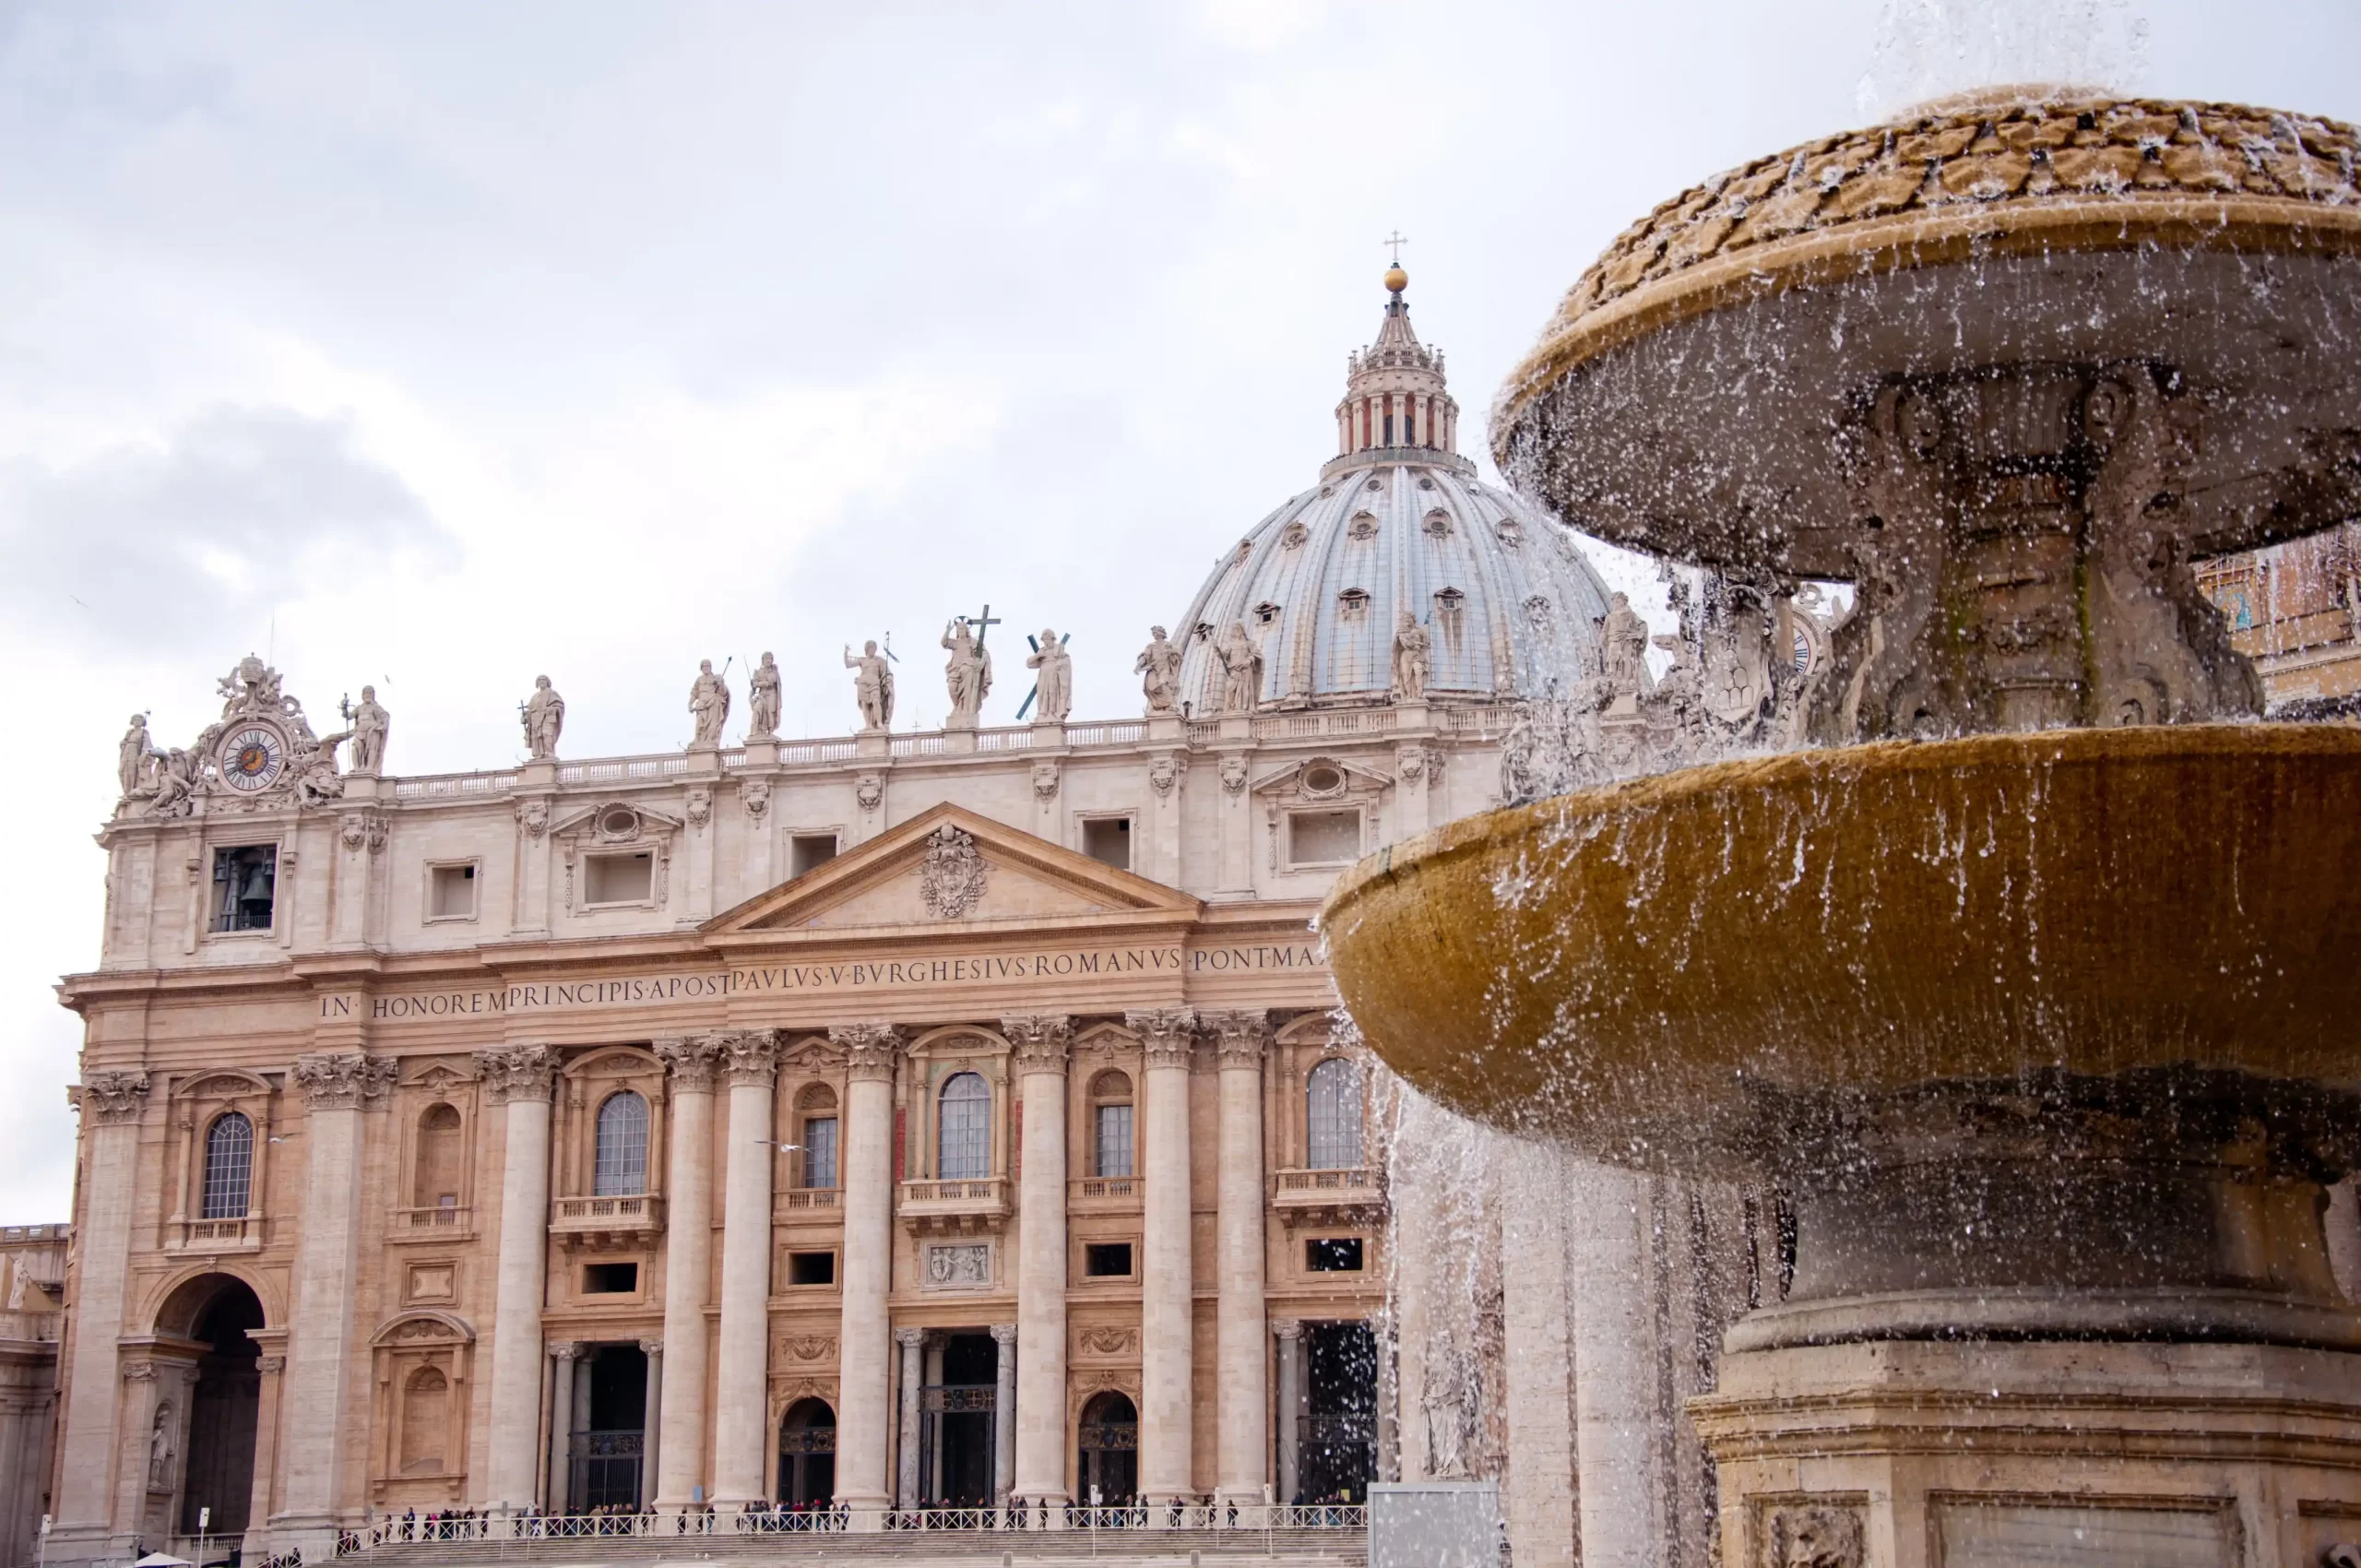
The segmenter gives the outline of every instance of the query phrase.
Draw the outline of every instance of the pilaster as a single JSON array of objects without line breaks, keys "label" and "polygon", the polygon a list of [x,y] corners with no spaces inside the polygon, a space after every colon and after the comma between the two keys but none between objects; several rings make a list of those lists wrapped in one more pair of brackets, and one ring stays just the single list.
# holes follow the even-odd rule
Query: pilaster
[{"label": "pilaster", "polygon": [[723,1072],[730,1087],[717,1381],[713,1497],[717,1506],[744,1505],[763,1499],[766,1438],[767,1325],[774,1174],[778,1153],[775,1131],[774,1098],[779,1042],[776,1030],[732,1032],[722,1037]]},{"label": "pilaster", "polygon": [[1219,1072],[1217,1382],[1217,1490],[1223,1501],[1259,1503],[1269,1473],[1266,1417],[1268,1395],[1264,1294],[1265,1277],[1264,1102],[1263,1071],[1272,1034],[1267,1010],[1204,1012],[1198,1021],[1214,1039]]},{"label": "pilaster", "polygon": [[1062,1015],[1003,1018],[1003,1031],[1014,1045],[1021,1111],[1023,1161],[1018,1182],[1019,1245],[1017,1263],[1018,1321],[1011,1335],[1024,1351],[1012,1380],[1004,1350],[1001,1383],[1013,1397],[1014,1416],[1003,1420],[1014,1443],[1009,1487],[1026,1503],[1066,1502],[1067,1181],[1066,1102],[1071,1019]]},{"label": "pilaster", "polygon": [[710,1327],[706,1311],[711,1279],[714,1087],[724,1048],[718,1036],[658,1039],[653,1049],[668,1068],[670,1087],[667,1253],[663,1341],[671,1357],[671,1376],[662,1384],[660,1402],[649,1406],[663,1441],[646,1467],[655,1507],[669,1513],[688,1507],[704,1481]]},{"label": "pilaster", "polygon": [[899,1413],[899,1435],[896,1471],[896,1506],[906,1510],[919,1507],[919,1454],[921,1432],[920,1398],[922,1381],[922,1355],[926,1336],[922,1329],[906,1328],[895,1331],[894,1339],[900,1351]]},{"label": "pilaster", "polygon": [[547,1045],[522,1045],[477,1052],[475,1062],[490,1104],[505,1107],[492,1359],[489,1462],[478,1490],[485,1508],[503,1515],[530,1505],[536,1494],[541,1373],[541,1313],[546,1274],[545,1246],[550,1202],[551,1098],[560,1055]]},{"label": "pilaster", "polygon": [[842,1131],[843,1282],[839,1340],[837,1501],[863,1509],[886,1505],[888,1443],[892,1422],[890,1325],[887,1304],[892,1249],[893,1075],[901,1052],[902,1032],[892,1024],[860,1023],[832,1027],[831,1039],[846,1052],[848,1078]]},{"label": "pilaster", "polygon": [[1189,1084],[1194,1016],[1184,1008],[1129,1012],[1126,1023],[1143,1038],[1142,1134],[1145,1177],[1142,1276],[1142,1388],[1139,1474],[1140,1493],[1153,1505],[1194,1493],[1192,1468],[1193,1289],[1191,1229],[1191,1174]]},{"label": "pilaster", "polygon": [[150,1089],[145,1070],[89,1072],[70,1098],[82,1114],[83,1176],[81,1214],[77,1218],[78,1299],[67,1384],[55,1505],[57,1519],[48,1549],[65,1560],[98,1560],[112,1555],[109,1537],[136,1529],[136,1520],[116,1518],[112,1481],[124,1394],[118,1340],[122,1333],[137,1162],[138,1124]]}]

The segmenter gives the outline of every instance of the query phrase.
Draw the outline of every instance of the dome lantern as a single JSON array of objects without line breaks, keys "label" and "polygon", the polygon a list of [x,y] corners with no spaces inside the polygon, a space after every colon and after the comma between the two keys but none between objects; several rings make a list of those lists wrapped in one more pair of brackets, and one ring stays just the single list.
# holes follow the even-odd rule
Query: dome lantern
[{"label": "dome lantern", "polygon": [[1409,280],[1406,271],[1396,261],[1382,279],[1390,295],[1377,338],[1370,347],[1348,356],[1347,388],[1336,410],[1340,457],[1402,448],[1455,455],[1457,406],[1446,389],[1443,355],[1420,342],[1411,326],[1404,292]]}]

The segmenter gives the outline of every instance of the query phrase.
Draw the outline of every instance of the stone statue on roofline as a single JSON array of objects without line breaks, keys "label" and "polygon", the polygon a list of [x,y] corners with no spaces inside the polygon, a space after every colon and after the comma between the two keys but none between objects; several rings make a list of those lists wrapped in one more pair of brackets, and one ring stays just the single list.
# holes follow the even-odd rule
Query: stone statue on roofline
[{"label": "stone statue on roofline", "polygon": [[1039,636],[1038,649],[1026,658],[1027,667],[1036,670],[1038,699],[1034,718],[1040,722],[1063,722],[1072,709],[1072,659],[1052,630],[1045,627]]},{"label": "stone statue on roofline", "polygon": [[700,660],[700,673],[693,683],[687,707],[693,718],[694,730],[689,750],[714,750],[719,747],[722,729],[728,718],[730,697],[726,683],[714,672],[709,659]]},{"label": "stone statue on roofline", "polygon": [[376,775],[382,771],[390,723],[389,712],[377,702],[374,686],[363,684],[360,704],[340,703],[340,712],[350,725],[351,766],[355,773]]},{"label": "stone statue on roofline", "polygon": [[776,739],[781,713],[781,681],[773,653],[765,651],[750,675],[748,741]]},{"label": "stone statue on roofline", "polygon": [[535,692],[521,707],[521,721],[530,758],[537,761],[554,759],[563,727],[565,707],[563,697],[554,690],[550,677],[545,674],[537,677]]},{"label": "stone statue on roofline", "polygon": [[1151,627],[1151,641],[1135,659],[1134,672],[1141,674],[1148,715],[1170,714],[1175,710],[1182,653],[1179,647],[1169,641],[1166,628],[1158,624]]},{"label": "stone statue on roofline", "polygon": [[126,800],[147,791],[152,769],[150,738],[145,713],[135,713],[130,718],[129,726],[119,742],[118,762],[120,795]]},{"label": "stone statue on roofline", "polygon": [[1397,630],[1393,640],[1391,699],[1396,702],[1424,702],[1430,667],[1431,637],[1427,629],[1418,624],[1414,612],[1406,609],[1399,612]]},{"label": "stone statue on roofline", "polygon": [[848,643],[844,650],[844,666],[856,671],[856,695],[862,718],[862,730],[880,732],[890,728],[895,702],[895,682],[888,659],[880,653],[877,641],[866,640],[861,656],[853,655]]},{"label": "stone statue on roofline", "polygon": [[1252,714],[1259,702],[1263,682],[1263,660],[1261,649],[1242,622],[1235,619],[1220,634],[1214,649],[1225,673],[1221,711],[1227,714]]},{"label": "stone statue on roofline", "polygon": [[989,695],[991,683],[991,655],[963,615],[948,623],[940,643],[950,653],[945,667],[946,688],[953,707],[945,721],[945,729],[972,729],[977,726],[981,704]]}]

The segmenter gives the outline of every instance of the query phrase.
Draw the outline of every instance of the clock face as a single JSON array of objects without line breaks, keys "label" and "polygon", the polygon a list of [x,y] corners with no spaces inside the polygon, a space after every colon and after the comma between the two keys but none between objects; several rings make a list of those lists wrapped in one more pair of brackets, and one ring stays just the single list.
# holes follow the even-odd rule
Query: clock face
[{"label": "clock face", "polygon": [[227,741],[220,754],[219,768],[223,779],[230,787],[243,791],[255,791],[268,787],[279,778],[284,761],[284,741],[274,730],[255,725],[239,731]]}]

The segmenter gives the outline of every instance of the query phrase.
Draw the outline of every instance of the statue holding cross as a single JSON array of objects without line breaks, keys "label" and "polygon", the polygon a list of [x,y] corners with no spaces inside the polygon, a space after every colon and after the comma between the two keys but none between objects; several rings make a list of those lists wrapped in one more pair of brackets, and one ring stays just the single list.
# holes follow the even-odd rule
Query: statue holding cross
[{"label": "statue holding cross", "polygon": [[989,695],[991,683],[991,659],[983,641],[990,625],[997,623],[987,603],[981,615],[974,619],[959,615],[947,624],[940,644],[950,653],[945,668],[947,690],[953,708],[943,726],[949,730],[976,729],[981,704]]}]

